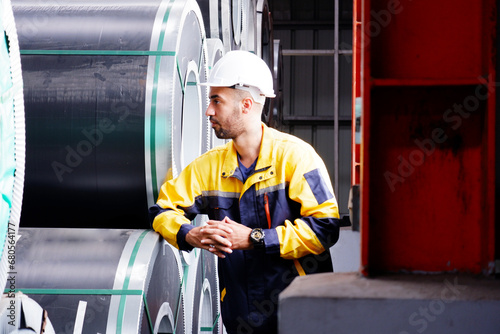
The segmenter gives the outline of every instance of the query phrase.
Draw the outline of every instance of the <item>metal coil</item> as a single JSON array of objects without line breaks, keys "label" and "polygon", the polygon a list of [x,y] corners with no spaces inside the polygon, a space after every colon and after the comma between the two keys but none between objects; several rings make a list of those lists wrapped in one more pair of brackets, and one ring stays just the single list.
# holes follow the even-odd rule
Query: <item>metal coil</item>
[{"label": "metal coil", "polygon": [[224,45],[225,53],[233,49],[233,39],[232,16],[232,3],[231,5],[232,0],[220,0],[220,14],[219,18],[220,22],[220,33],[222,37],[221,39]]},{"label": "metal coil", "polygon": [[242,4],[241,29],[241,37],[240,35],[241,43],[239,49],[249,51],[253,53],[258,54],[257,49],[258,49],[257,42],[258,37],[257,32],[259,29],[257,22],[257,15],[256,4],[257,0],[243,0]]},{"label": "metal coil", "polygon": [[22,74],[17,33],[10,0],[1,0],[0,24],[5,37],[1,39],[0,44],[1,55],[0,60],[1,65],[0,70],[0,149],[1,153],[0,168],[0,257],[0,286],[4,288],[9,271],[15,271],[15,239],[18,230],[22,205],[25,162],[25,130]]},{"label": "metal coil", "polygon": [[179,252],[167,243],[155,232],[146,230],[119,230],[28,228],[21,228],[17,249],[18,256],[24,260],[20,263],[15,276],[15,288],[31,298],[45,310],[56,333],[74,333],[75,324],[81,324],[81,332],[96,333],[153,333],[155,328],[171,328],[173,333],[182,333],[186,332],[183,286],[183,272]]},{"label": "metal coil", "polygon": [[[181,252],[181,256],[185,269],[185,279],[186,281],[184,293],[186,300],[186,308],[191,311],[190,316],[186,321],[187,333],[212,333],[216,334],[222,332],[222,323],[220,315],[219,293],[220,294],[217,272],[217,257],[211,253],[204,250],[196,249],[189,253]],[[197,217],[194,223],[197,226],[203,226],[209,218],[204,215]]]},{"label": "metal coil", "polygon": [[[146,216],[147,208],[155,203],[160,187],[165,180],[175,176],[198,155],[223,142],[214,137],[204,113],[208,103],[208,89],[197,84],[207,79],[209,71],[225,52],[234,49],[249,50],[269,59],[267,37],[271,40],[270,13],[254,0],[153,0],[139,4],[133,0],[87,1],[78,3],[70,1],[40,4],[38,0],[13,0],[23,68],[26,111],[27,144],[26,177],[20,236],[17,246],[16,289],[22,291],[27,299],[26,305],[38,304],[48,315],[47,321],[56,332],[143,333],[171,333],[222,332],[216,258],[208,252],[196,250],[189,254],[175,250],[150,229]],[[19,209],[11,215],[19,221],[22,195],[22,181],[21,190],[13,199]],[[15,156],[24,157],[24,135],[17,135],[21,145]],[[207,218],[203,216],[194,220],[193,225],[202,225]],[[32,317],[38,317],[39,307],[30,307]],[[24,171],[20,166],[15,175],[23,179]],[[20,125],[25,115],[21,105],[22,114],[16,117]]]},{"label": "metal coil", "polygon": [[272,105],[272,115],[269,119],[269,125],[279,129],[283,123],[283,59],[282,48],[280,40],[276,39],[273,42],[274,45],[273,50],[274,65],[273,70],[274,88],[276,96],[273,100]]},{"label": "metal coil", "polygon": [[[224,47],[220,39],[207,39],[208,65],[210,71],[220,58],[225,54]],[[225,144],[227,140],[217,138],[214,132],[211,127],[209,123],[207,127],[208,131],[207,136],[210,147],[214,147]]]},{"label": "metal coil", "polygon": [[154,203],[165,177],[174,176],[191,160],[202,152],[201,133],[204,112],[202,106],[207,97],[205,88],[201,89],[196,82],[207,77],[205,36],[200,10],[194,0],[159,0],[137,5],[130,1],[90,2],[75,7],[71,3],[40,7],[37,1],[16,0],[14,6],[20,38],[26,97],[27,147],[25,198],[21,226],[42,227],[148,228],[147,208]]},{"label": "metal coil", "polygon": [[[274,47],[273,38],[272,19],[267,0],[257,0],[256,7],[256,29],[255,33],[256,41],[256,54],[264,60],[272,72],[274,73]],[[262,119],[267,125],[274,126],[273,117],[273,110],[275,99],[266,99],[266,102],[263,108]],[[274,87],[275,92],[276,94],[276,87]]]},{"label": "metal coil", "polygon": [[222,324],[220,316],[219,291],[219,287],[217,273],[217,261],[214,255],[206,251],[200,251],[195,260],[190,266],[190,273],[193,272],[189,278],[187,286],[194,286],[198,289],[191,289],[194,293],[192,296],[192,312],[191,333],[203,333],[207,332],[216,333],[220,333],[222,329]]},{"label": "metal coil", "polygon": [[47,313],[37,302],[21,292],[16,293],[10,293],[7,298],[0,299],[0,333],[7,334],[29,333],[42,334],[56,334]]}]

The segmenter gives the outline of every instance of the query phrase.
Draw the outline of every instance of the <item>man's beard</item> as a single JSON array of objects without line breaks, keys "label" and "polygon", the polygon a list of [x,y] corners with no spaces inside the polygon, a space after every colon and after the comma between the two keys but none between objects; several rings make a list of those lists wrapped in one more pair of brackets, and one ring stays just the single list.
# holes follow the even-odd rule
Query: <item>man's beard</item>
[{"label": "man's beard", "polygon": [[220,128],[219,131],[214,131],[215,134],[218,139],[233,139],[230,135],[229,131],[222,128]]},{"label": "man's beard", "polygon": [[214,126],[213,129],[215,134],[217,138],[222,139],[232,139],[231,135],[231,131],[227,129],[224,129],[218,121],[214,121],[212,117],[210,117],[210,121],[212,121],[220,128],[216,129]]},{"label": "man's beard", "polygon": [[230,120],[229,118],[229,122],[226,118],[226,123],[231,124],[231,128],[230,129],[222,127],[221,123],[212,116],[209,117],[210,121],[215,123],[218,127],[218,129],[217,130],[214,126],[213,129],[215,134],[217,138],[222,139],[232,139],[236,138],[238,130],[240,126],[241,119],[239,119],[238,114],[239,111],[235,108],[232,115]]}]

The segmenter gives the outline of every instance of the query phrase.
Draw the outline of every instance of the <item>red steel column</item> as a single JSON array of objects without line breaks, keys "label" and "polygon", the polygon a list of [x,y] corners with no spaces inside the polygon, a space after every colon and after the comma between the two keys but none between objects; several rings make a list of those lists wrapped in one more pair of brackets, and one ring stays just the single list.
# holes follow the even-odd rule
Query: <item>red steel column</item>
[{"label": "red steel column", "polygon": [[[361,57],[360,67],[355,66],[353,97],[359,93],[362,99],[361,188],[361,261],[363,275],[391,272],[441,272],[452,271],[490,274],[493,268],[495,245],[495,84],[495,49],[496,9],[494,0],[398,0],[363,0],[361,11],[361,27],[359,31],[354,20],[354,62]],[[356,145],[353,144],[353,164],[356,164]],[[355,19],[359,2],[355,0]],[[356,172],[354,168],[352,182],[356,182]],[[360,86],[357,91],[357,82],[359,73]]]}]

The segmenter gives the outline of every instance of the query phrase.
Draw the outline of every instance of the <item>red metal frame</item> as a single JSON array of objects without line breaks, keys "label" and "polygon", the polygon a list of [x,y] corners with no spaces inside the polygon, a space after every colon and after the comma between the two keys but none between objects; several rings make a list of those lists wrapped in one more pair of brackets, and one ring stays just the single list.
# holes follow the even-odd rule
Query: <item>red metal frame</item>
[{"label": "red metal frame", "polygon": [[362,140],[360,152],[353,138],[353,165],[352,184],[361,184],[361,272],[366,275],[389,272],[430,272],[453,271],[477,273],[491,272],[495,254],[495,53],[496,8],[494,0],[422,0],[416,1],[354,0],[354,34],[353,117],[355,97],[362,96]]},{"label": "red metal frame", "polygon": [[355,143],[355,136],[357,128],[356,119],[356,99],[361,97],[361,51],[362,47],[361,40],[361,0],[353,0],[353,72],[352,103],[352,145],[351,150],[352,154],[351,171],[351,185],[356,185],[360,183],[360,144]]}]

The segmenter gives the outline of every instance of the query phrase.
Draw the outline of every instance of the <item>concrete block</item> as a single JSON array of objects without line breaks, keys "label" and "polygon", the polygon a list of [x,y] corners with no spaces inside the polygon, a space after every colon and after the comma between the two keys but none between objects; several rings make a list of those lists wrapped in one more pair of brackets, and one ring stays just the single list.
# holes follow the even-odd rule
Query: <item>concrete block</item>
[{"label": "concrete block", "polygon": [[299,277],[280,295],[279,308],[279,334],[310,333],[319,334],[323,333],[348,334],[366,333],[397,334],[442,334],[446,333],[471,334],[500,333],[500,281],[482,277],[459,275],[393,275],[374,278],[365,278],[356,273],[330,273]]}]

